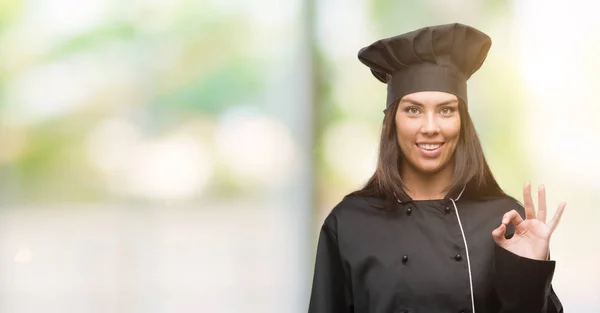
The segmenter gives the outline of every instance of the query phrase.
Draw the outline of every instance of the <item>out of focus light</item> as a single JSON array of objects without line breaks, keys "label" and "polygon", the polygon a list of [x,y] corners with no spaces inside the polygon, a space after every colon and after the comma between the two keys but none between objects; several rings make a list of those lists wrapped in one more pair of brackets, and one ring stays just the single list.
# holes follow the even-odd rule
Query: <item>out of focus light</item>
[{"label": "out of focus light", "polygon": [[113,172],[126,171],[130,158],[134,151],[136,145],[140,139],[140,135],[138,129],[131,123],[121,119],[114,118],[103,122],[92,131],[87,141],[87,150],[89,159],[104,172]]},{"label": "out of focus light", "polygon": [[71,38],[101,26],[108,10],[109,2],[101,0],[87,0],[83,1],[71,0],[31,0],[29,1],[21,1],[18,5],[22,8],[19,12],[17,21],[6,35],[8,40],[3,47],[8,47],[9,54],[18,53],[28,56],[34,55],[39,56],[49,52],[54,48]]},{"label": "out of focus light", "polygon": [[218,127],[216,137],[219,154],[228,167],[238,176],[242,183],[252,184],[257,183],[266,186],[277,186],[284,182],[291,177],[290,173],[294,170],[299,159],[298,150],[287,128],[273,119],[253,113],[243,112],[232,112],[222,119]]},{"label": "out of focus light", "polygon": [[128,3],[134,13],[137,28],[142,31],[147,32],[153,32],[164,31],[176,25],[178,21],[176,17],[181,10],[185,10],[182,6],[183,0],[170,0],[166,1],[162,0],[151,0],[149,1],[133,1]]},{"label": "out of focus light", "polygon": [[55,116],[80,105],[85,104],[85,100],[89,98],[94,88],[92,82],[84,76],[82,76],[79,65],[71,60],[61,62],[33,68],[26,72],[14,82],[14,85],[9,85],[8,92],[12,92],[9,97],[10,103],[20,103],[17,112],[21,113],[12,116],[20,119],[19,122],[34,121]]},{"label": "out of focus light", "polygon": [[132,123],[117,119],[112,119],[103,123],[94,130],[88,139],[87,146],[88,157],[105,175],[112,190],[116,192],[124,192],[150,199],[163,200],[170,200],[190,198],[197,194],[207,184],[213,169],[213,161],[209,154],[196,137],[186,132],[178,132],[159,139],[151,140],[144,140],[139,133],[138,129]]},{"label": "out of focus light", "polygon": [[[575,14],[564,14],[564,7],[560,4],[552,4],[545,1],[539,1],[537,5],[532,4],[536,1],[530,1],[528,5],[527,1],[515,4],[516,13],[523,16],[519,31],[521,52],[520,68],[525,82],[530,90],[536,93],[546,93],[551,90],[570,91],[577,86],[577,82],[579,63],[575,57],[581,53],[584,42],[580,35],[584,33],[575,31],[578,27],[576,22],[581,19],[581,15]],[[557,44],[556,37],[560,37],[565,40],[564,44]],[[557,24],[557,17],[561,22]]]},{"label": "out of focus light", "polygon": [[3,126],[5,127],[0,127],[0,165],[14,161],[24,153],[27,147],[27,138],[24,130],[17,128],[9,127]]},{"label": "out of focus light", "polygon": [[33,259],[33,253],[30,249],[26,247],[21,247],[18,251],[15,256],[14,261],[17,263],[30,263]]},{"label": "out of focus light", "polygon": [[208,181],[212,169],[212,165],[207,152],[199,143],[197,139],[187,134],[176,134],[158,141],[142,143],[136,147],[136,151],[132,157],[127,178],[127,189],[134,194],[153,199],[185,199],[193,196],[203,188]]},{"label": "out of focus light", "polygon": [[[140,58],[130,52],[130,48],[121,43],[109,43],[93,52],[77,53],[53,62],[27,68],[18,76],[6,85],[6,102],[9,106],[9,113],[13,122],[21,124],[31,124],[66,114],[83,106],[91,106],[102,100],[105,108],[109,102],[112,107],[123,101],[124,95],[130,101],[129,97],[136,96],[128,93],[139,88],[139,75],[131,59]],[[20,51],[12,51],[10,47],[7,52],[7,64],[18,63],[22,57]]]},{"label": "out of focus light", "polygon": [[600,184],[600,169],[597,165],[597,147],[591,143],[597,141],[598,131],[597,117],[600,113],[598,106],[588,105],[596,101],[598,64],[596,55],[590,52],[590,38],[595,38],[600,32],[600,26],[595,15],[597,3],[586,1],[575,1],[579,4],[569,6],[571,13],[565,14],[565,3],[540,1],[515,1],[515,11],[520,19],[519,42],[521,56],[520,69],[528,88],[528,100],[523,112],[528,127],[530,154],[541,173],[548,173],[547,169],[553,169],[551,176],[573,179],[575,183],[585,182],[594,185]]},{"label": "out of focus light", "polygon": [[324,151],[327,164],[336,171],[355,182],[360,182],[364,181],[373,174],[377,160],[377,135],[374,129],[367,124],[355,121],[345,121],[345,122],[332,125],[326,132],[324,143],[325,151]]},{"label": "out of focus light", "polygon": [[[345,0],[331,0],[329,1],[316,1],[319,7],[317,11],[319,23],[318,39],[320,47],[333,58],[350,58],[355,61],[358,49],[368,43],[373,37],[373,23],[369,21],[369,14],[364,13],[370,11],[371,2],[365,0],[353,1],[351,5],[347,5]],[[343,12],[339,12],[340,7],[344,8]],[[343,37],[338,34],[348,34]]]},{"label": "out of focus light", "polygon": [[[30,23],[29,27],[37,27],[38,31],[46,37],[53,37],[58,38],[72,36],[92,28],[102,23],[107,9],[108,2],[101,0],[87,0],[83,1],[73,0],[55,0],[45,1],[32,1],[36,4],[30,6],[31,10],[27,11]],[[64,9],[69,7],[69,11]]]}]

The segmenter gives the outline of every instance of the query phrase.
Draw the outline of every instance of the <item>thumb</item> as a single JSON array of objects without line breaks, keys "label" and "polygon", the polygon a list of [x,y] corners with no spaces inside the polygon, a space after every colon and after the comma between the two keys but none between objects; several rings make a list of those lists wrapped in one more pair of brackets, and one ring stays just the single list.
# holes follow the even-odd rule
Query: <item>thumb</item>
[{"label": "thumb", "polygon": [[494,230],[493,229],[492,235],[494,239],[494,240],[499,246],[503,246],[504,244],[507,240],[505,237],[506,230],[506,226],[503,224],[502,223],[499,227]]}]

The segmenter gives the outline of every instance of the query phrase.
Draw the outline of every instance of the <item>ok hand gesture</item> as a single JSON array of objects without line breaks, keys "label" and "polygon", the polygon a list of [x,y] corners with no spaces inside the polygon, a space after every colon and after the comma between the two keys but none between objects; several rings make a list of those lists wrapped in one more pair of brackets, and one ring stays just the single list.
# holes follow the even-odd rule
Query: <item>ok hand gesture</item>
[{"label": "ok hand gesture", "polygon": [[[509,251],[522,257],[539,260],[547,260],[549,252],[549,246],[550,238],[557,226],[559,222],[566,205],[564,202],[560,203],[556,212],[553,218],[550,222],[546,223],[546,198],[544,186],[540,186],[538,190],[538,208],[537,217],[533,202],[530,183],[526,183],[524,187],[524,205],[526,216],[525,220],[521,217],[517,211],[513,209],[505,214],[502,219],[501,225],[491,233],[496,243],[501,247]],[[515,227],[515,233],[511,239],[505,239],[506,227],[511,222]]]}]

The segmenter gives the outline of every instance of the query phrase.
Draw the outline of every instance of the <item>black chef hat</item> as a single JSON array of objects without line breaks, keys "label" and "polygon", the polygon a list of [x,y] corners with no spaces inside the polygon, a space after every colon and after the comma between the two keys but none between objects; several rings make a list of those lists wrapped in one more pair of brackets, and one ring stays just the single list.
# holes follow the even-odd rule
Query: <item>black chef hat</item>
[{"label": "black chef hat", "polygon": [[388,92],[387,97],[386,110],[395,102],[410,93],[422,91],[444,91],[455,95],[467,104],[467,81],[482,65],[491,46],[491,38],[484,33],[472,27],[457,23],[426,27],[396,36],[379,40],[368,46],[361,49],[358,54],[359,60],[370,68],[376,78],[387,85]]}]

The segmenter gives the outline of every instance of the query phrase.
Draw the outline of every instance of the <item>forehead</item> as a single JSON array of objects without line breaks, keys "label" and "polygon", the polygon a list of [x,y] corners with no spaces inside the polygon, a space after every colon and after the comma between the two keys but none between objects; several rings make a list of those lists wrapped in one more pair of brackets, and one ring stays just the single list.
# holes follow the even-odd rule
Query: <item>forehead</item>
[{"label": "forehead", "polygon": [[402,100],[406,101],[409,100],[413,102],[417,102],[426,105],[436,105],[445,102],[454,101],[458,99],[455,95],[450,93],[439,91],[423,91],[419,92],[413,93],[403,96]]}]

